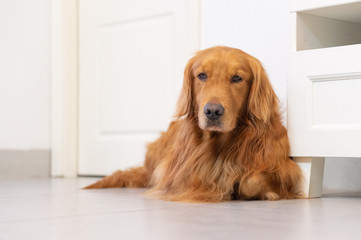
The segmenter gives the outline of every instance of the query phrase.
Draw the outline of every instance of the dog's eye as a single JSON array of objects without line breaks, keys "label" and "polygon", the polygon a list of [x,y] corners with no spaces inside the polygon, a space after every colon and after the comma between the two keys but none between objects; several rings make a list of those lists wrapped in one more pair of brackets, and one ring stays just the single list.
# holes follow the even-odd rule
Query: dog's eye
[{"label": "dog's eye", "polygon": [[231,82],[233,83],[237,83],[242,81],[242,78],[240,76],[236,75],[232,77]]},{"label": "dog's eye", "polygon": [[200,79],[202,81],[206,81],[207,77],[208,76],[204,73],[200,73],[199,75],[198,73],[198,77],[197,75],[198,79]]}]

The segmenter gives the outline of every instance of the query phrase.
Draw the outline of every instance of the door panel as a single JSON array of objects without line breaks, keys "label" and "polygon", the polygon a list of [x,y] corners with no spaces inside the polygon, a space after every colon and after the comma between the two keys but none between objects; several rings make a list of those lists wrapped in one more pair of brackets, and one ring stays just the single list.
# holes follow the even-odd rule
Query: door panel
[{"label": "door panel", "polygon": [[[162,130],[166,130],[175,110],[175,106],[182,82],[183,71],[186,61],[198,47],[198,35],[190,36],[187,26],[190,19],[198,21],[197,11],[198,1],[172,0],[90,0],[79,0],[79,175],[106,175],[116,170],[142,164],[145,154],[145,145],[157,138]],[[199,24],[197,21],[191,24]]]},{"label": "door panel", "polygon": [[164,128],[168,122],[173,110],[172,91],[172,82],[173,62],[168,60],[174,58],[173,47],[172,20],[171,15],[163,15],[165,16],[150,18],[145,20],[133,21],[121,24],[107,25],[100,28],[98,33],[99,41],[99,50],[96,57],[98,59],[99,73],[99,96],[100,112],[99,112],[101,132],[122,132],[157,131]]}]

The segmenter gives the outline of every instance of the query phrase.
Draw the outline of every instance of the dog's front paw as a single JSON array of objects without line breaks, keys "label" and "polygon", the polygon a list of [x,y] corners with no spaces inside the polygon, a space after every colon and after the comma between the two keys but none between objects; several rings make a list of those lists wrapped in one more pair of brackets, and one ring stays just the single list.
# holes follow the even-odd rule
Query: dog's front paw
[{"label": "dog's front paw", "polygon": [[269,192],[265,193],[265,200],[276,201],[274,200],[279,200],[280,198],[280,197],[277,193],[273,192]]}]

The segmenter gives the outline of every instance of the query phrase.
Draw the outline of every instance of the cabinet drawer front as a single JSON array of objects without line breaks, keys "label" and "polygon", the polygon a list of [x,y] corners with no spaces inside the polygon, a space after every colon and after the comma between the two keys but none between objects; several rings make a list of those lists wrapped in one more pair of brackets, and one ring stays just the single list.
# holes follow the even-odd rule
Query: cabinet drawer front
[{"label": "cabinet drawer front", "polygon": [[291,62],[288,86],[288,127],[291,146],[291,155],[296,156],[326,156],[361,157],[361,45],[352,45],[348,46],[293,52],[291,54]]}]

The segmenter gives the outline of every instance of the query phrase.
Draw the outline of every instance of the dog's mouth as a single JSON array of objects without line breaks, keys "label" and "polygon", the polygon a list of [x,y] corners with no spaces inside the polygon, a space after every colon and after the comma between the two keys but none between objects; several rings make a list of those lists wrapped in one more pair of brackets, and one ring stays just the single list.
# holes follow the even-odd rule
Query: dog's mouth
[{"label": "dog's mouth", "polygon": [[216,120],[203,119],[199,121],[199,127],[203,130],[207,131],[224,133],[229,132],[234,130],[234,126],[233,124],[229,124],[229,122],[224,120],[225,119],[221,120],[222,119]]},{"label": "dog's mouth", "polygon": [[225,131],[221,121],[218,120],[214,121],[207,120],[205,130],[212,131],[223,132]]}]

